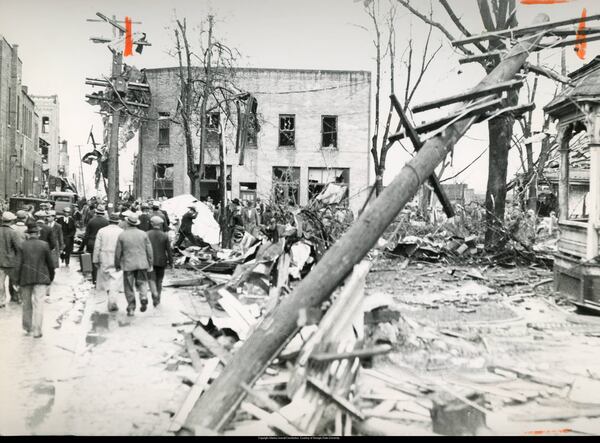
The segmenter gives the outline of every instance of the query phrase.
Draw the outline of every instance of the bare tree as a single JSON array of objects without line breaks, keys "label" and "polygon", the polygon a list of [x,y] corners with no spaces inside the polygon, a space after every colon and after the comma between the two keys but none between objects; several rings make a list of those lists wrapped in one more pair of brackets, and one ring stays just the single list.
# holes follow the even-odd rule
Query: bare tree
[{"label": "bare tree", "polygon": [[[205,156],[208,148],[217,148],[219,161],[219,194],[221,209],[219,219],[222,232],[226,232],[226,207],[227,173],[226,156],[227,146],[234,144],[238,153],[241,144],[240,161],[243,161],[243,149],[246,139],[240,139],[240,133],[246,136],[251,131],[258,131],[258,120],[256,116],[256,100],[249,94],[240,90],[236,85],[236,71],[234,65],[239,53],[214,37],[214,16],[207,16],[208,32],[200,32],[200,47],[196,52],[191,48],[186,20],[176,20],[177,27],[174,31],[176,43],[175,53],[179,64],[178,76],[180,85],[177,114],[183,129],[186,149],[187,173],[191,183],[191,193],[199,199],[201,194],[200,184],[205,170]],[[194,138],[198,139],[198,150],[194,145]],[[242,131],[236,130],[240,125],[244,126]],[[206,43],[202,38],[206,33]],[[247,117],[250,112],[252,118]],[[224,236],[223,241],[228,241]]]},{"label": "bare tree", "polygon": [[[385,35],[382,35],[381,25],[380,0],[364,0],[365,10],[370,19],[374,33],[375,60],[376,64],[374,124],[374,130],[371,140],[371,152],[373,159],[375,174],[375,192],[378,196],[383,189],[383,177],[385,172],[387,154],[392,145],[388,140],[393,113],[393,107],[391,103],[389,107],[383,128],[383,135],[380,139],[381,122],[381,113],[380,104],[382,89],[382,66],[386,60],[389,64],[389,71],[390,93],[395,93],[396,57],[396,35],[395,31],[397,12],[397,6],[391,2],[385,13]],[[433,51],[430,46],[433,26],[430,26],[424,45],[422,55],[419,63],[413,63],[413,54],[414,44],[412,34],[408,40],[407,45],[401,57],[401,61],[405,68],[404,99],[404,110],[408,107],[427,70],[442,46],[440,45]]]},{"label": "bare tree", "polygon": [[[495,244],[498,240],[495,227],[499,220],[503,220],[505,207],[508,157],[513,132],[514,118],[511,114],[503,114],[492,119],[488,122],[489,144],[489,156],[488,179],[486,195],[487,222],[486,241],[487,246]],[[494,31],[512,28],[517,26],[516,9],[515,0],[477,0],[480,16],[486,31]],[[396,0],[403,6],[412,13],[426,23],[439,29],[450,41],[455,40],[454,36],[439,21],[434,21],[431,15],[427,16],[414,7],[408,0]],[[440,4],[459,31],[466,37],[473,35],[465,27],[447,0],[438,0]],[[481,43],[473,44],[479,51],[486,52],[505,49],[505,43],[500,39],[491,39],[486,47]],[[488,74],[497,66],[501,58],[497,56],[485,58],[480,63]],[[515,105],[518,99],[518,90],[513,90],[508,95],[508,105]],[[467,49],[460,46],[461,51],[469,56],[473,53]]]}]

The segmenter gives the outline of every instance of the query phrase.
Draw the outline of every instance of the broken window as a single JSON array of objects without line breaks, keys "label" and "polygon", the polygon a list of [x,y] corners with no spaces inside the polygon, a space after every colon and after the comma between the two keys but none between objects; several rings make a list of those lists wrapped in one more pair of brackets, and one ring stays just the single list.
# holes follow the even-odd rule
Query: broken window
[{"label": "broken window", "polygon": [[[218,182],[220,175],[220,166],[216,165],[204,164],[204,174],[202,179],[202,183]],[[227,190],[231,190],[231,183],[232,165],[226,165],[226,180]]]},{"label": "broken window", "polygon": [[217,110],[217,112],[212,112],[207,115],[206,124],[207,131],[206,134],[206,142],[208,147],[218,147],[220,135],[219,131],[220,123],[220,114]]},{"label": "broken window", "polygon": [[308,173],[308,187],[309,201],[313,199],[322,192],[329,183],[345,186],[346,188],[346,193],[344,197],[344,201],[347,201],[348,193],[350,168],[309,168]]},{"label": "broken window", "polygon": [[322,126],[321,130],[322,134],[322,147],[337,147],[337,116],[322,116]]},{"label": "broken window", "polygon": [[277,204],[294,205],[299,204],[300,172],[300,167],[273,167],[272,183],[273,195],[273,199]]},{"label": "broken window", "polygon": [[174,166],[173,164],[156,164],[155,167],[154,192],[154,198],[164,197],[169,198],[173,198],[173,188]]},{"label": "broken window", "polygon": [[46,116],[42,117],[42,133],[49,133],[50,118]]},{"label": "broken window", "polygon": [[254,202],[256,199],[256,189],[257,185],[256,182],[240,182],[240,200],[244,201],[248,200]]},{"label": "broken window", "polygon": [[279,117],[279,146],[284,147],[295,147],[295,115],[289,115],[281,114]]},{"label": "broken window", "polygon": [[170,142],[169,143],[170,135],[170,114],[165,112],[159,112],[159,117],[158,121],[159,133],[158,142],[159,146],[168,146]]},{"label": "broken window", "polygon": [[253,147],[257,147],[257,134],[259,130],[258,118],[256,114],[250,114],[248,118],[249,118],[249,123],[247,129],[247,146]]}]

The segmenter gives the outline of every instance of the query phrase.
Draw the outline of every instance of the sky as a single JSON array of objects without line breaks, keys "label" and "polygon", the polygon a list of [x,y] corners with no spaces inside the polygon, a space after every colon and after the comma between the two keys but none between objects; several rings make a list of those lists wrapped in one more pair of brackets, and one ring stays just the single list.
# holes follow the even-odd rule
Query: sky
[{"label": "sky", "polygon": [[[104,44],[94,44],[88,39],[92,36],[112,36],[111,26],[105,23],[87,22],[99,12],[123,20],[126,15],[143,24],[133,24],[133,32],[145,32],[152,45],[139,54],[125,58],[124,62],[142,68],[174,66],[176,62],[168,53],[174,46],[173,28],[175,17],[188,19],[188,27],[197,29],[208,13],[215,15],[215,31],[219,38],[240,52],[239,67],[330,69],[375,71],[373,33],[365,30],[371,26],[362,1],[346,0],[94,0],[0,0],[0,32],[10,43],[19,45],[19,56],[23,63],[23,83],[33,95],[58,95],[60,103],[60,136],[69,142],[71,173],[79,173],[79,145],[83,154],[91,149],[87,142],[91,126],[99,140],[102,127],[98,109],[89,105],[83,97],[95,89],[85,85],[85,78],[110,74],[111,54]],[[460,54],[452,49],[447,40],[438,30],[433,30],[430,47],[442,46],[414,95],[413,104],[468,90],[474,86],[486,75],[479,64],[458,65]],[[523,5],[517,0],[517,17],[521,26],[530,24],[538,13],[547,13],[552,21],[579,17],[585,7],[588,16],[600,13],[600,0],[572,0],[563,4],[541,5]],[[402,88],[406,78],[401,56],[409,38],[413,37],[415,57],[419,56],[429,28],[400,5],[396,24],[397,44],[397,90]],[[480,124],[473,127],[457,145],[444,177],[452,176],[463,169],[487,148],[487,124]],[[469,31],[474,34],[484,32],[476,0],[448,0]],[[483,194],[487,181],[487,152],[470,167],[451,182],[464,182]],[[540,131],[543,117],[541,109],[553,96],[556,85],[550,80],[540,79],[533,129]],[[409,158],[410,144],[405,144],[406,150],[396,145],[389,153],[385,182],[389,182]],[[121,189],[125,190],[132,177],[132,159],[137,146],[137,137],[128,143],[127,150],[121,156]],[[570,47],[566,49],[567,70],[572,72],[599,53],[600,43],[588,43],[586,59],[581,61]],[[440,22],[457,38],[460,34],[438,2],[433,0],[433,17]],[[551,49],[541,52],[540,64],[560,71],[560,49]],[[87,194],[92,193],[94,167],[83,164]],[[439,117],[450,111],[446,108],[416,118],[415,123]],[[515,150],[511,150],[509,174],[516,172],[520,164]],[[428,2],[424,0],[411,3],[425,13],[428,9]],[[387,113],[387,81],[382,96],[382,112]],[[386,11],[388,0],[380,0],[380,10]]]}]

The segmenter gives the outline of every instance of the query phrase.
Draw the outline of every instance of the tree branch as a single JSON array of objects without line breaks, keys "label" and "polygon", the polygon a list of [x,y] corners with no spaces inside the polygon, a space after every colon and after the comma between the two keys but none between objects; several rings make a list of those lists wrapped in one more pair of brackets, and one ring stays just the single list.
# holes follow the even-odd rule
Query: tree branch
[{"label": "tree branch", "polygon": [[[437,28],[451,41],[455,40],[451,33],[441,24],[435,21],[418,11],[417,9],[413,8],[407,0],[397,0],[398,2],[416,16],[426,23]],[[461,46],[462,47],[457,48],[462,51],[466,55],[473,55],[473,53]]]},{"label": "tree branch", "polygon": [[[472,35],[464,26],[460,20],[456,15],[450,6],[447,0],[439,0],[441,4],[444,8],[449,16],[460,31],[467,37],[471,37]],[[477,42],[473,44],[482,52],[487,52],[487,50],[484,46]]]}]

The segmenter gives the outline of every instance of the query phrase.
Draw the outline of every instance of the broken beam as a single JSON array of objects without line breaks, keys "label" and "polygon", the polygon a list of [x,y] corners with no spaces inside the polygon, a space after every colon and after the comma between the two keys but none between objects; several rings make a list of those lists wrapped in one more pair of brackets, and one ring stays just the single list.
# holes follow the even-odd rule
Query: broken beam
[{"label": "broken beam", "polygon": [[461,102],[486,96],[487,95],[491,95],[496,93],[521,87],[523,84],[523,80],[514,80],[512,81],[504,82],[479,91],[472,90],[441,99],[428,102],[418,105],[412,108],[412,112],[416,113],[448,105],[454,103]]},{"label": "broken beam", "polygon": [[545,68],[541,66],[535,65],[529,63],[525,63],[525,68],[534,73],[541,75],[558,82],[568,85],[572,85],[572,82],[570,78],[561,75],[549,69]]},{"label": "broken beam", "polygon": [[[581,17],[563,20],[554,22],[550,22],[519,28],[515,28],[498,31],[487,32],[479,35],[457,40],[451,42],[454,47],[462,46],[466,44],[485,40],[517,37],[530,32],[546,30],[559,26],[573,24],[577,24],[581,21]],[[600,19],[600,14],[590,16],[585,18],[586,23]]]},{"label": "broken beam", "polygon": [[[441,134],[425,142],[413,159],[406,164],[393,180],[341,237],[325,253],[308,274],[269,314],[265,315],[255,329],[233,356],[231,360],[196,403],[189,415],[184,428],[178,434],[191,434],[197,425],[218,431],[229,422],[246,394],[240,383],[253,384],[298,330],[297,322],[299,310],[319,305],[327,299],[352,271],[354,265],[365,257],[406,204],[412,199],[420,186],[430,176],[476,120],[477,116],[465,116],[452,124]],[[502,62],[479,83],[478,87],[483,88],[512,79],[521,69],[528,56],[529,49],[539,41],[540,36],[525,39],[514,47],[511,56]],[[545,14],[538,14],[535,23],[546,22],[550,19]]]},{"label": "broken beam", "polygon": [[340,353],[322,353],[314,354],[310,356],[310,360],[318,362],[328,362],[338,360],[354,358],[367,358],[376,355],[384,354],[390,352],[393,348],[389,345],[381,345],[370,348],[353,350],[348,352]]},{"label": "broken beam", "polygon": [[[442,118],[425,123],[415,128],[415,131],[420,134],[430,132],[440,128],[460,116],[469,116],[487,111],[496,107],[502,103],[502,98],[491,100],[453,114],[448,115]],[[390,141],[395,141],[403,138],[407,135],[403,132],[392,134],[389,138]]]},{"label": "broken beam", "polygon": [[363,413],[354,406],[351,402],[344,398],[338,395],[333,392],[326,386],[320,381],[313,377],[308,377],[307,380],[308,384],[315,389],[321,394],[327,397],[332,401],[345,412],[351,415],[355,418],[361,421],[366,418]]},{"label": "broken beam", "polygon": [[[403,125],[409,136],[413,145],[415,152],[419,151],[423,144],[414,128],[408,119],[403,109],[395,95],[391,93],[390,99],[393,106],[399,115],[401,125]],[[454,217],[455,213],[452,205],[449,199],[443,190],[439,181],[439,179],[434,172],[428,179],[429,184],[433,189],[436,196],[440,202],[445,213],[448,218]],[[388,139],[389,144],[394,142]]]}]

